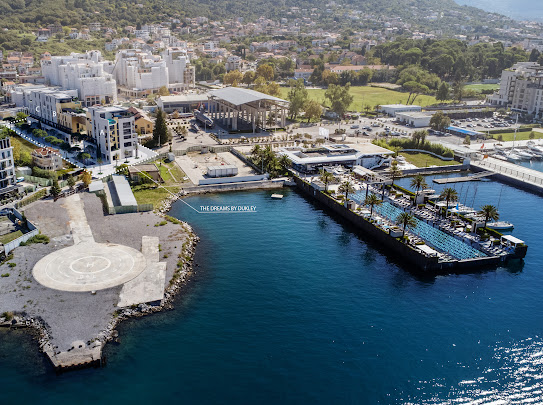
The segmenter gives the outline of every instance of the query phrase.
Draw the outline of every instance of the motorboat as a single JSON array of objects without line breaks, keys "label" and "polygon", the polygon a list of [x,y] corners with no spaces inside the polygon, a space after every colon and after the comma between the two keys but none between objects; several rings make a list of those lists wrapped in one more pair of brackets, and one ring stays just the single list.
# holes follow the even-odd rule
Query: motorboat
[{"label": "motorboat", "polygon": [[513,152],[507,152],[505,156],[509,162],[517,162],[522,160],[522,158],[517,154]]},{"label": "motorboat", "polygon": [[497,222],[493,222],[487,223],[487,228],[493,229],[499,231],[505,231],[514,229],[514,225],[512,223],[504,221],[495,221]]},{"label": "motorboat", "polygon": [[496,154],[491,157],[493,157],[500,160],[504,161],[508,161],[508,158],[505,156],[501,154]]},{"label": "motorboat", "polygon": [[533,154],[530,153],[524,150],[517,149],[513,149],[511,153],[513,153],[517,154],[520,158],[525,160],[529,160],[533,158]]}]

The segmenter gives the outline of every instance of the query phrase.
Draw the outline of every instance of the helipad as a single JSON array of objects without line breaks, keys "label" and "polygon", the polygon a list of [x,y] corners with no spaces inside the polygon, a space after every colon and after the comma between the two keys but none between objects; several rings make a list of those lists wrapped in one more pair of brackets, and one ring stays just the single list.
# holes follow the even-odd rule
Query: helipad
[{"label": "helipad", "polygon": [[143,254],[135,249],[126,246],[114,244],[102,244],[91,241],[87,241],[54,252],[41,259],[35,266],[33,270],[34,278],[41,284],[49,288],[66,291],[79,292],[98,290],[114,287],[133,279],[143,272],[146,266],[146,260]]}]

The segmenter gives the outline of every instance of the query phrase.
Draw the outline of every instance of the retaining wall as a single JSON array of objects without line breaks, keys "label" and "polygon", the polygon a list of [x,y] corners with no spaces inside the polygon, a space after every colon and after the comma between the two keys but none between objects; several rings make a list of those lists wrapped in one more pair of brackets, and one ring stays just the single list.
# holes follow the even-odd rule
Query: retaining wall
[{"label": "retaining wall", "polygon": [[310,184],[295,176],[294,179],[298,188],[324,205],[329,209],[346,220],[352,225],[356,227],[365,238],[385,249],[388,255],[392,255],[404,264],[410,265],[415,270],[427,274],[435,274],[453,272],[463,272],[477,270],[485,268],[497,266],[500,262],[500,257],[489,257],[478,259],[462,260],[444,263],[445,262],[439,262],[437,257],[430,257],[416,251],[408,245],[390,235],[374,225],[368,220],[345,207],[326,194],[313,188]]}]

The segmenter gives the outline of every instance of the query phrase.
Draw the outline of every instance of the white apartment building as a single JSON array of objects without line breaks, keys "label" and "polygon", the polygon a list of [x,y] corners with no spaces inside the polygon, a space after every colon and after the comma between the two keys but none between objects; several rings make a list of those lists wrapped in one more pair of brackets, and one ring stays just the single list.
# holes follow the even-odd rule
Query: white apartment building
[{"label": "white apartment building", "polygon": [[112,75],[108,72],[111,62],[102,60],[101,52],[97,51],[89,51],[83,54],[72,53],[70,56],[52,56],[50,60],[44,60],[41,62],[42,66],[42,74],[49,85],[58,86],[66,90],[76,89],[79,97],[84,106],[90,106],[104,103],[108,104],[117,102],[117,85]]},{"label": "white apartment building", "polygon": [[116,161],[120,163],[125,158],[136,156],[137,152],[137,134],[135,130],[135,123],[134,114],[125,108],[117,107],[89,107],[87,114],[87,133],[95,140],[97,147],[97,155],[106,163],[110,163]]},{"label": "white apartment building", "polygon": [[236,55],[229,55],[227,59],[225,64],[225,68],[227,72],[234,70],[238,70],[241,71],[242,65],[242,58]]},{"label": "white apartment building", "polygon": [[169,79],[168,68],[166,62],[160,58],[160,56],[134,49],[121,50],[117,53],[113,71],[116,80],[119,85],[131,90],[148,90],[155,91],[164,86],[168,87]]},{"label": "white apartment building", "polygon": [[510,108],[514,111],[532,114],[541,118],[543,115],[543,67],[536,62],[521,62],[516,64],[511,68],[503,71],[501,78],[499,91],[487,97],[487,101],[492,104]]},{"label": "white apartment building", "polygon": [[177,47],[171,47],[164,50],[162,54],[162,57],[166,64],[168,71],[169,88],[176,91],[181,91],[189,88],[193,88],[195,84],[195,68],[190,64],[190,60],[186,49]]},{"label": "white apartment building", "polygon": [[80,104],[77,100],[77,90],[72,90],[60,91],[52,89],[36,89],[31,91],[29,99],[28,112],[31,117],[53,128],[59,129],[65,132],[71,133],[71,128],[62,124],[61,118],[63,110],[67,108],[75,109],[80,108]]},{"label": "white apartment building", "polygon": [[14,162],[13,155],[13,149],[11,145],[9,136],[6,136],[0,139],[0,196],[16,190],[16,178]]}]

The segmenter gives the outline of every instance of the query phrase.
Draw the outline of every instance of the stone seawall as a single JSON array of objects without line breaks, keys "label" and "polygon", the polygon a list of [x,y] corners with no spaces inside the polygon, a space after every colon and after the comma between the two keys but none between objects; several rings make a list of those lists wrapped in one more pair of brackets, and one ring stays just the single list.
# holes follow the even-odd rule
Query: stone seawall
[{"label": "stone seawall", "polygon": [[387,254],[393,257],[403,264],[407,264],[413,271],[426,274],[436,274],[472,271],[492,267],[496,267],[501,261],[499,257],[488,257],[477,259],[446,262],[439,262],[437,257],[426,256],[422,252],[418,252],[408,245],[398,239],[393,237],[363,217],[352,211],[324,193],[314,188],[309,184],[297,177],[294,177],[297,187],[307,195],[315,199],[329,209],[343,218],[358,229],[364,237],[385,250]]},{"label": "stone seawall", "polygon": [[212,185],[208,185],[189,187],[183,188],[183,191],[188,194],[196,194],[211,193],[222,192],[239,191],[253,189],[263,189],[282,188],[284,185],[284,180],[263,180],[261,181],[230,183]]}]

